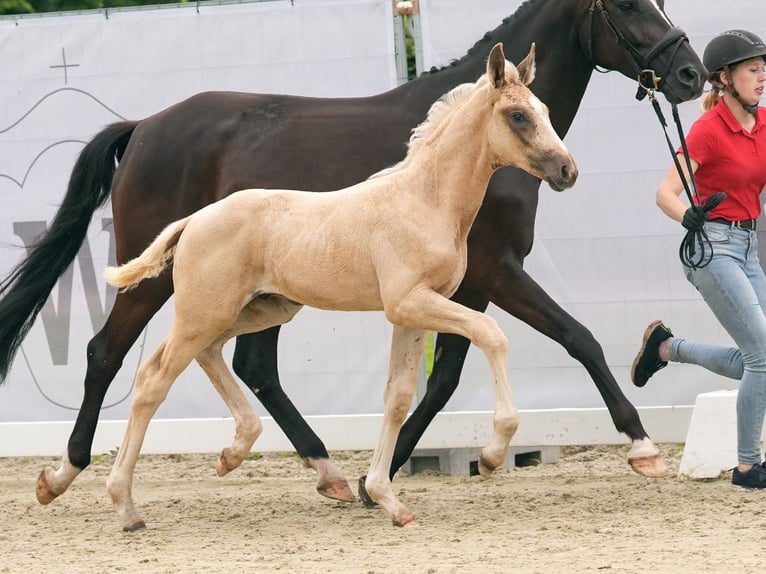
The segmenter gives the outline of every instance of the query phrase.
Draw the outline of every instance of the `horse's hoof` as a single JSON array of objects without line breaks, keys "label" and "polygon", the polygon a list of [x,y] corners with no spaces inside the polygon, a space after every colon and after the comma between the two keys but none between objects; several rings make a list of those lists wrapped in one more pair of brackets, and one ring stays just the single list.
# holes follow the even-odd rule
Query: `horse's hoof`
[{"label": "horse's hoof", "polygon": [[367,508],[374,508],[378,505],[368,494],[365,487],[366,475],[358,478],[358,495],[363,504]]},{"label": "horse's hoof", "polygon": [[36,485],[36,497],[38,502],[42,505],[47,505],[61,494],[53,490],[47,477],[47,473],[54,471],[50,467],[46,467],[39,474]]},{"label": "horse's hoof", "polygon": [[667,473],[667,468],[664,461],[659,453],[653,455],[629,458],[628,462],[633,470],[637,473],[644,476],[652,478],[657,478],[664,477]]},{"label": "horse's hoof", "polygon": [[493,465],[481,454],[478,461],[478,470],[480,475],[485,478],[489,478],[493,473],[497,465]]},{"label": "horse's hoof", "polygon": [[337,500],[343,502],[354,502],[356,499],[347,481],[345,480],[336,480],[317,485],[317,492],[321,495],[331,499]]},{"label": "horse's hoof", "polygon": [[146,526],[143,520],[140,520],[128,526],[124,526],[123,529],[124,532],[136,532],[141,530],[145,530]]}]

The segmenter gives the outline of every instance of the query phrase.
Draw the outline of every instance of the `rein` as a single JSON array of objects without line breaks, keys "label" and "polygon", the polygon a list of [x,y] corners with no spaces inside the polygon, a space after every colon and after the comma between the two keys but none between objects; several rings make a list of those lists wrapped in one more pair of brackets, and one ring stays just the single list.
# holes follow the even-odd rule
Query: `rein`
[{"label": "rein", "polygon": [[[702,205],[696,186],[683,130],[676,105],[672,104],[672,112],[679,136],[688,175],[688,181],[667,131],[667,122],[655,95],[671,66],[682,43],[689,40],[684,31],[677,27],[670,28],[645,56],[637,48],[615,24],[605,7],[602,0],[594,0],[589,10],[590,16],[587,23],[587,36],[586,55],[593,63],[593,23],[597,12],[604,23],[631,56],[637,74],[638,88],[635,98],[640,101],[648,96],[660,122],[676,168],[689,201],[690,205]],[[704,229],[688,230],[679,247],[679,257],[684,265],[694,269],[704,268],[712,259],[712,245]],[[668,49],[672,50],[666,69],[661,75],[651,65],[659,54]],[[725,193],[720,192],[707,199],[703,207],[707,213],[720,203],[725,197]],[[594,64],[594,70],[603,73],[607,72]]]},{"label": "rein", "polygon": [[[683,129],[676,104],[672,104],[672,114],[678,133],[688,174],[688,181],[667,131],[667,122],[656,97],[654,89],[645,87],[639,79],[639,91],[644,90],[652,104],[661,126],[672,157],[690,205],[703,205],[697,190]],[[682,240],[679,249],[679,258],[684,265],[693,269],[700,269],[709,264],[713,254],[711,243],[704,229],[696,230],[689,229]],[[707,199],[703,207],[707,213],[718,205],[726,197],[722,191]]]}]

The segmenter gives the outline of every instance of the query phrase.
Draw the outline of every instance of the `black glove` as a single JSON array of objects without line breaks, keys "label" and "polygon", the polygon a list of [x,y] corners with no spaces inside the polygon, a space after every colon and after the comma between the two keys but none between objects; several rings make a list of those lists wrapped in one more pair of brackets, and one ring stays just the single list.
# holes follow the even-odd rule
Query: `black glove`
[{"label": "black glove", "polygon": [[682,220],[682,226],[691,231],[698,231],[702,230],[703,226],[709,215],[702,206],[695,204],[688,208],[684,213]]},{"label": "black glove", "polygon": [[709,218],[709,213],[723,201],[726,197],[725,192],[717,192],[705,200],[704,205],[693,205],[686,210],[683,216],[682,221],[683,227],[691,231],[701,231],[705,222]]}]

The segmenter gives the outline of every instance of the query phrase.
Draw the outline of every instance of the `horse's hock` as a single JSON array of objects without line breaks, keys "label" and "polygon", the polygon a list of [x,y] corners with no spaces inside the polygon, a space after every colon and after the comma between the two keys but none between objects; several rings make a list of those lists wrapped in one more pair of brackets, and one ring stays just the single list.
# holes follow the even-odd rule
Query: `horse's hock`
[{"label": "horse's hock", "polygon": [[[445,475],[456,476],[470,476],[479,475],[478,462],[481,452],[481,448],[446,448],[442,449],[416,449],[406,463],[402,466],[402,470],[410,474],[414,474],[425,471],[438,471]],[[506,470],[518,467],[557,463],[559,460],[560,446],[510,446],[506,458],[501,468]]]}]

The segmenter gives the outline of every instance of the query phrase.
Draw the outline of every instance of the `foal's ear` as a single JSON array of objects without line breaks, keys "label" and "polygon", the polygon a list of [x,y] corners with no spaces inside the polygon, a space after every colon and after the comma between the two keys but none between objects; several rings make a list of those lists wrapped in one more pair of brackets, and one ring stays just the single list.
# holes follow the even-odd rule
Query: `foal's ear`
[{"label": "foal's ear", "polygon": [[534,41],[531,45],[530,51],[528,54],[517,67],[520,79],[525,85],[529,85],[534,80],[536,71],[535,56],[535,45]]},{"label": "foal's ear", "polygon": [[487,63],[487,73],[489,80],[495,88],[499,88],[506,84],[505,73],[506,60],[504,55],[502,43],[499,43],[494,46],[490,52]]}]

